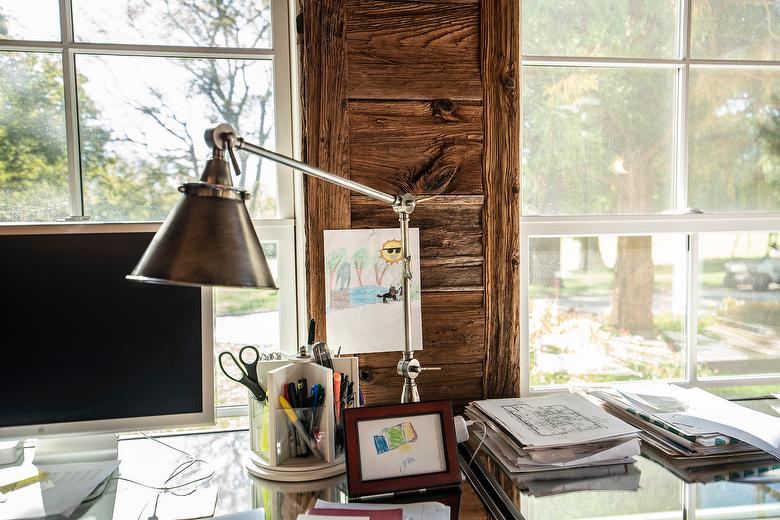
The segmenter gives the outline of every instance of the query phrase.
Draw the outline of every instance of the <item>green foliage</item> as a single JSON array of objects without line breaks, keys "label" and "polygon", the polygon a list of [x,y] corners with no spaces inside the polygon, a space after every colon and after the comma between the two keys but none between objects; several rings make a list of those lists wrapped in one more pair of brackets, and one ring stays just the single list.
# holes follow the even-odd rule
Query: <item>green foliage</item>
[{"label": "green foliage", "polygon": [[0,157],[0,220],[14,220],[19,216],[34,220],[41,220],[67,214],[67,183],[68,179],[64,121],[62,117],[64,105],[59,55],[16,53],[1,53],[0,59],[0,145],[4,153]]},{"label": "green foliage", "polygon": [[217,317],[243,315],[278,310],[278,292],[252,289],[225,288],[221,288],[216,292],[215,303],[215,312]]},{"label": "green foliage", "polygon": [[326,269],[332,274],[336,271],[341,263],[346,259],[347,253],[346,248],[340,248],[330,252],[326,255],[325,262]]},{"label": "green foliage", "polygon": [[732,320],[745,323],[757,325],[763,325],[771,327],[780,327],[780,301],[775,300],[755,301],[750,301],[736,300],[732,298],[728,298],[723,301],[723,307],[717,310],[717,315]]},{"label": "green foliage", "polygon": [[773,96],[773,102],[772,106],[767,107],[766,113],[758,126],[758,135],[765,148],[765,154],[780,160],[780,94]]},{"label": "green foliage", "polygon": [[358,279],[359,285],[363,286],[362,274],[366,264],[370,260],[370,256],[368,252],[367,248],[363,247],[355,251],[352,257],[352,262],[356,272]]},{"label": "green foliage", "polygon": [[[70,214],[68,198],[68,169],[62,72],[59,54],[3,52],[0,56],[0,145],[5,151],[0,160],[0,221],[52,220]],[[140,145],[127,139],[121,121],[108,121],[88,93],[89,78],[79,74],[77,79],[81,162],[80,166],[85,212],[97,220],[160,220],[165,218],[180,196],[176,190],[178,183],[195,181],[200,168],[191,143],[202,138],[200,127],[191,135],[186,123],[182,125],[166,102],[168,93],[157,92],[151,86],[146,98],[154,101],[146,104],[140,100],[123,100],[118,92],[115,103],[130,103],[152,125],[158,125],[186,145],[165,153],[127,154],[128,145]],[[189,99],[207,100],[206,114],[212,121],[225,121],[241,129],[244,135],[264,145],[273,129],[272,93],[270,76],[265,92],[256,95],[259,85],[250,85],[247,70],[256,60],[171,60],[171,66],[183,67],[191,78],[180,92]],[[167,19],[176,21],[176,30],[184,32],[194,44],[227,47],[254,46],[241,35],[252,34],[258,41],[269,38],[268,1],[232,0],[183,2],[164,0],[154,8],[163,10]],[[246,157],[241,157],[243,175],[238,180],[240,186],[253,181],[248,207],[252,215],[276,214],[275,197],[261,196],[259,179],[262,161],[258,161],[254,172],[246,172]],[[133,0],[128,3],[128,13],[149,7]],[[0,36],[8,33],[7,21],[0,10]],[[250,120],[258,126],[241,128],[238,123]],[[144,27],[134,27],[132,18],[127,24],[146,36]]]}]

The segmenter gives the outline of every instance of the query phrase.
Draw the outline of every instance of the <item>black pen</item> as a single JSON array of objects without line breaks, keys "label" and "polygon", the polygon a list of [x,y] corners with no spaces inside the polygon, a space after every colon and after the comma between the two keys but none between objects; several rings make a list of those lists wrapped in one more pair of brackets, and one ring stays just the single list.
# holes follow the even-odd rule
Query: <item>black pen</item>
[{"label": "black pen", "polygon": [[301,407],[309,407],[308,398],[309,397],[308,390],[308,383],[306,378],[302,378],[300,381],[301,385],[300,394],[302,402],[300,404]]}]

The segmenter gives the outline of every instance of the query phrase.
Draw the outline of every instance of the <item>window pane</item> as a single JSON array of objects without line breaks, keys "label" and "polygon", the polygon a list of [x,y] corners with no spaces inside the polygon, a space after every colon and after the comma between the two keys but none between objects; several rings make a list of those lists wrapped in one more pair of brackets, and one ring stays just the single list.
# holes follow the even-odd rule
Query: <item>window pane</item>
[{"label": "window pane", "polygon": [[686,235],[604,236],[533,238],[530,242],[529,287],[529,340],[531,359],[531,386],[573,383],[577,384],[633,380],[681,378],[684,374],[684,341],[683,328],[686,299]]},{"label": "window pane", "polygon": [[780,251],[776,233],[704,234],[700,235],[700,295],[699,300],[698,371],[700,377],[780,373],[780,284]]},{"label": "window pane", "polygon": [[3,152],[0,156],[0,221],[49,221],[69,215],[67,157],[62,72],[60,54],[1,52],[0,57],[0,148]]},{"label": "window pane", "polygon": [[46,41],[60,41],[59,0],[0,0],[0,39],[12,39]]},{"label": "window pane", "polygon": [[593,214],[631,214],[654,213],[672,209],[675,69],[630,69],[527,66],[523,69],[523,213],[528,215]]},{"label": "window pane", "polygon": [[568,56],[674,58],[676,53],[676,23],[679,3],[675,0],[564,0],[560,1],[540,0],[522,0],[522,42],[524,55],[563,55]]},{"label": "window pane", "polygon": [[[86,214],[98,220],[163,220],[180,196],[176,189],[181,182],[193,182],[199,178],[210,152],[203,139],[203,133],[213,122],[224,121],[233,124],[240,133],[250,141],[273,147],[272,63],[268,60],[206,59],[77,55],[78,86],[83,185]],[[244,173],[233,181],[248,190],[252,196],[247,205],[253,217],[275,217],[277,213],[276,168],[271,162],[239,152],[238,157]]]},{"label": "window pane", "polygon": [[[761,396],[768,396],[774,393],[780,394],[780,380],[775,384],[741,385],[737,384],[733,386],[719,386],[707,388],[707,391],[714,394],[728,399],[743,398],[753,398]],[[780,401],[775,401],[777,409],[778,415],[780,415]],[[753,401],[756,403],[761,401]],[[747,404],[743,402],[742,404]]]},{"label": "window pane", "polygon": [[[219,352],[232,351],[237,360],[241,348],[247,345],[254,345],[263,353],[280,351],[280,324],[278,298],[278,292],[253,289],[225,288],[216,288],[214,292],[215,296],[215,374],[217,406],[241,404],[247,404],[247,388],[230,380],[219,370],[218,359]],[[278,281],[278,241],[263,241],[262,246],[274,278]]]},{"label": "window pane", "polygon": [[714,0],[694,0],[691,23],[691,53],[693,58],[765,60],[780,60],[780,8],[776,1]]},{"label": "window pane", "polygon": [[760,70],[729,70],[705,68],[692,68],[690,73],[689,206],[709,212],[729,212],[770,210],[775,211],[780,208],[780,73]]},{"label": "window pane", "polygon": [[226,0],[218,2],[197,1],[191,2],[182,2],[175,0],[129,0],[125,2],[98,0],[72,0],[75,37],[77,41],[118,43],[218,47],[271,48],[271,15],[270,0]]}]

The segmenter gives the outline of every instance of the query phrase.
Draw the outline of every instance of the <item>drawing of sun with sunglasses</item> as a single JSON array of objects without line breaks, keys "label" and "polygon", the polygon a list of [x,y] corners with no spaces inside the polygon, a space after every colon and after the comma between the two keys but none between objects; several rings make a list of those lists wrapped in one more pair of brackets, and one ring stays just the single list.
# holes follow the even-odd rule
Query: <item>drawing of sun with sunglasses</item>
[{"label": "drawing of sun with sunglasses", "polygon": [[396,239],[391,239],[384,243],[380,251],[380,256],[389,264],[394,264],[400,262],[402,259],[402,245],[400,241]]}]

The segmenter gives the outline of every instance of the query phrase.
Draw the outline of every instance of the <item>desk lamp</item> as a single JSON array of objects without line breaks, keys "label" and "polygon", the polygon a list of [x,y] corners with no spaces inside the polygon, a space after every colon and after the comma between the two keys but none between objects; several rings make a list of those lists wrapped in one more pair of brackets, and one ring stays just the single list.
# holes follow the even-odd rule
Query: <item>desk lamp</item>
[{"label": "desk lamp", "polygon": [[402,280],[404,319],[404,355],[397,365],[398,374],[404,378],[401,403],[420,401],[415,379],[423,369],[414,355],[412,344],[410,282],[411,276],[409,246],[409,217],[416,205],[412,194],[391,195],[327,172],[245,141],[229,124],[223,123],[206,130],[204,138],[213,151],[212,157],[207,163],[199,182],[187,183],[179,187],[183,197],[164,222],[128,279],[146,282],[184,285],[248,287],[277,290],[244,202],[251,196],[245,190],[233,187],[230,168],[225,156],[229,155],[235,174],[241,174],[234,150],[243,150],[300,171],[306,174],[357,192],[390,205],[397,215],[400,225],[404,273]]}]

